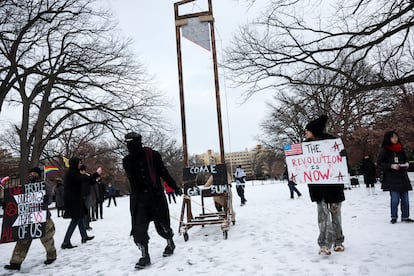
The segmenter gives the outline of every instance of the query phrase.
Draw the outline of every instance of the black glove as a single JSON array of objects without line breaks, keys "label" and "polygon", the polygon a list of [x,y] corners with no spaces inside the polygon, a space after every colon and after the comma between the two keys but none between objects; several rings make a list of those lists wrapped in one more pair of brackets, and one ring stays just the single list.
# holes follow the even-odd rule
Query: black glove
[{"label": "black glove", "polygon": [[340,151],[339,154],[340,156],[347,157],[347,153],[346,149],[344,149]]},{"label": "black glove", "polygon": [[48,203],[49,198],[48,194],[45,194],[43,198],[43,202],[46,203]]},{"label": "black glove", "polygon": [[181,188],[179,187],[178,186],[175,190],[175,195],[180,196],[184,193],[183,192]]}]

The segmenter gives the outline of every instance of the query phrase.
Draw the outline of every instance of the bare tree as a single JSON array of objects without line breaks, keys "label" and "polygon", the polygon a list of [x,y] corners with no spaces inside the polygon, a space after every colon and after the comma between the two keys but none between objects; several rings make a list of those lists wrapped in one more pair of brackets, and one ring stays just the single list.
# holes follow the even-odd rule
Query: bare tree
[{"label": "bare tree", "polygon": [[[407,97],[406,93],[404,89],[396,89],[376,90],[363,92],[359,92],[347,90],[340,90],[330,87],[316,87],[304,85],[302,86],[297,86],[292,87],[292,91],[287,92],[283,91],[274,96],[275,103],[269,104],[271,111],[270,117],[262,123],[263,134],[261,140],[263,144],[269,145],[279,152],[283,151],[282,145],[303,141],[304,135],[304,130],[307,123],[311,120],[322,114],[327,114],[330,119],[327,131],[336,136],[341,137],[347,147],[352,147],[353,150],[349,150],[349,157],[354,161],[359,159],[364,147],[361,139],[367,135],[363,130],[372,130],[376,128],[377,122],[399,108],[401,104]],[[363,143],[367,146],[368,140]],[[323,76],[313,76],[320,78]]]},{"label": "bare tree", "polygon": [[[410,32],[414,24],[414,2],[410,0],[400,0],[396,1],[378,0],[327,1],[315,0],[277,0],[271,2],[267,10],[254,23],[244,25],[234,37],[232,46],[227,49],[224,66],[231,70],[230,78],[236,83],[248,86],[245,96],[269,88],[275,89],[292,84],[296,85],[319,86],[358,92],[374,90],[381,88],[400,86],[414,81],[414,53],[413,49],[414,37]],[[350,75],[349,72],[359,68],[363,62],[372,74],[361,76]],[[320,82],[308,76],[315,74],[325,74],[320,72],[330,72],[331,79]],[[332,80],[339,77],[346,80],[346,86]],[[253,4],[254,0],[247,0]]]},{"label": "bare tree", "polygon": [[172,177],[176,180],[178,185],[181,185],[182,181],[183,169],[183,152],[182,147],[178,144],[176,140],[170,137],[167,133],[157,130],[150,133],[145,139],[150,147],[158,151],[162,155],[163,161],[165,165]]},{"label": "bare tree", "polygon": [[94,0],[57,0],[47,1],[29,0],[24,2],[5,0],[0,5],[1,30],[0,45],[0,107],[8,94],[7,100],[22,111],[21,124],[15,126],[20,142],[21,172],[25,173],[29,166],[37,165],[46,145],[51,141],[61,138],[65,133],[90,125],[97,125],[117,137],[128,128],[141,129],[149,127],[158,127],[163,124],[157,108],[164,105],[159,92],[153,90],[149,85],[150,81],[142,65],[138,63],[129,51],[130,41],[119,36],[109,13],[99,9]]}]

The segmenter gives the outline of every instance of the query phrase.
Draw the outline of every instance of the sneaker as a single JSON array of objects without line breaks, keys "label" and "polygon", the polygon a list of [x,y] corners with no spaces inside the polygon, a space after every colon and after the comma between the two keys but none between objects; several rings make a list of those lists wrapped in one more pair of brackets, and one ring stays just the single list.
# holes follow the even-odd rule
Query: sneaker
[{"label": "sneaker", "polygon": [[331,251],[326,247],[321,247],[319,251],[319,255],[331,255]]},{"label": "sneaker", "polygon": [[413,220],[409,218],[403,218],[402,221],[403,222],[411,223],[414,222],[414,220]]},{"label": "sneaker", "polygon": [[393,224],[394,224],[398,221],[397,220],[396,218],[392,218],[390,222]]},{"label": "sneaker", "polygon": [[13,263],[8,264],[10,265],[5,265],[4,268],[8,270],[20,270],[21,264]]},{"label": "sneaker", "polygon": [[172,255],[174,251],[175,247],[175,245],[172,239],[168,239],[167,241],[167,245],[163,253],[163,257],[166,257]]},{"label": "sneaker", "polygon": [[85,243],[90,240],[94,239],[94,236],[87,236],[86,238],[82,238],[82,241],[80,242]]},{"label": "sneaker", "polygon": [[345,249],[343,245],[335,245],[334,247],[334,251],[337,252],[343,252]]},{"label": "sneaker", "polygon": [[56,259],[57,258],[52,258],[54,259],[48,259],[45,261],[44,262],[45,265],[48,265],[53,263]]},{"label": "sneaker", "polygon": [[149,256],[144,257],[140,258],[138,262],[136,263],[135,268],[136,269],[142,269],[151,264]]},{"label": "sneaker", "polygon": [[71,249],[76,247],[78,246],[74,246],[70,243],[62,243],[61,248],[64,249]]}]

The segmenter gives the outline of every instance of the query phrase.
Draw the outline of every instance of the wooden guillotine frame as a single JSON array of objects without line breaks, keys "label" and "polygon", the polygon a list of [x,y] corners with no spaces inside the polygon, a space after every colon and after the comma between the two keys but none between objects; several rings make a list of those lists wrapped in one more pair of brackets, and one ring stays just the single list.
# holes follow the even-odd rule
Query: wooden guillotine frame
[{"label": "wooden guillotine frame", "polygon": [[[183,0],[174,3],[176,40],[179,88],[182,133],[183,155],[183,181],[188,175],[190,170],[189,166],[187,142],[186,115],[185,112],[184,88],[182,62],[181,43],[181,27],[188,24],[188,19],[193,18],[197,18],[202,22],[208,22],[210,28],[211,50],[213,63],[216,105],[220,152],[220,163],[219,165],[221,173],[220,177],[215,177],[213,185],[219,184],[211,190],[224,191],[221,195],[228,196],[228,189],[232,190],[226,178],[224,186],[217,182],[223,180],[222,170],[227,172],[225,164],[223,134],[220,95],[216,49],[214,24],[214,20],[212,8],[212,0],[208,0],[208,9],[204,11],[179,15],[179,7],[197,0]],[[184,230],[184,241],[188,240],[187,230],[194,226],[199,225],[203,226],[207,224],[221,224],[223,232],[224,238],[227,239],[227,233],[231,215],[229,206],[226,206],[224,212],[211,213],[207,214],[205,211],[203,198],[204,192],[199,190],[200,194],[192,193],[194,195],[201,195],[202,201],[202,213],[198,216],[194,217],[192,213],[191,204],[191,196],[188,192],[186,184],[184,182],[184,197],[181,212],[179,230],[179,235]],[[208,196],[219,195],[209,190]],[[195,183],[191,188],[197,188]],[[231,200],[226,201],[228,205]],[[186,221],[183,220],[186,215]]]}]

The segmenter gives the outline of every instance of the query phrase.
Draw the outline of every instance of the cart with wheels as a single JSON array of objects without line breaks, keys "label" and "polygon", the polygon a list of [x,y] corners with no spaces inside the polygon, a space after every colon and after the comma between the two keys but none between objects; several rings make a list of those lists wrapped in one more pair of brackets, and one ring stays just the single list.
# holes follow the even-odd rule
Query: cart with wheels
[{"label": "cart with wheels", "polygon": [[[223,238],[227,240],[230,224],[235,224],[235,215],[232,206],[232,200],[231,187],[228,183],[228,176],[225,164],[219,164],[215,165],[209,165],[198,167],[185,168],[183,171],[184,193],[184,197],[181,212],[179,228],[179,234],[183,233],[184,240],[188,241],[189,237],[188,230],[194,226],[201,226],[219,224],[223,233]],[[201,213],[193,217],[192,208],[193,197],[201,197]],[[205,198],[210,198],[211,196],[214,201],[216,211],[208,211],[205,206]]]}]

